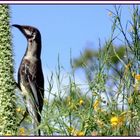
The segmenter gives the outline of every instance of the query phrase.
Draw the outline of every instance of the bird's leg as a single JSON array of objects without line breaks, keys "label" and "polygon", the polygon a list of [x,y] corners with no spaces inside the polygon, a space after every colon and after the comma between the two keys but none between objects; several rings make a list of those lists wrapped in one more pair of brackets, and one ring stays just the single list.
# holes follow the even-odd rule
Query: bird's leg
[{"label": "bird's leg", "polygon": [[19,127],[20,125],[28,115],[28,111],[27,108],[23,115],[23,117],[18,124]]}]

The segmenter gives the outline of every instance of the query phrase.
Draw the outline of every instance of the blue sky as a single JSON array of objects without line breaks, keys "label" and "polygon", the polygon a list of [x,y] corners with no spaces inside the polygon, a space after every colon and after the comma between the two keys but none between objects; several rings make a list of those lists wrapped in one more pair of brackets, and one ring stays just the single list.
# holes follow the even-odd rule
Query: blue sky
[{"label": "blue sky", "polygon": [[[108,14],[107,9],[114,10],[114,5],[10,5],[11,11],[11,24],[31,25],[36,27],[40,30],[42,37],[42,55],[41,55],[43,66],[44,71],[48,69],[53,71],[57,65],[57,61],[58,53],[60,56],[60,62],[66,70],[70,71],[70,48],[72,51],[72,57],[77,58],[80,54],[90,43],[93,49],[98,49],[98,41],[100,37],[102,44],[109,38],[111,31],[111,27],[112,23]],[[20,31],[15,28],[12,28],[14,51],[15,66],[16,72],[19,66],[21,60],[24,54],[27,44],[25,37],[21,33]],[[129,19],[130,13],[129,9],[130,5],[123,5],[122,18],[123,23],[125,24],[127,19]]]}]

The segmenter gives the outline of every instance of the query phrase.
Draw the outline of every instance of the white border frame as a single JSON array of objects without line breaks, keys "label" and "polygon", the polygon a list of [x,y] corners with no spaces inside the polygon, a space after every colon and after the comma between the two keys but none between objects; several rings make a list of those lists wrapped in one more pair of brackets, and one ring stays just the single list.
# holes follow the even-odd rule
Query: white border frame
[{"label": "white border frame", "polygon": [[[72,5],[77,4],[81,5],[84,4],[88,4],[86,5],[91,4],[127,4],[125,5],[130,4],[140,4],[140,1],[139,0],[137,1],[126,1],[122,0],[121,2],[121,0],[115,1],[107,1],[103,0],[99,1],[101,0],[96,1],[92,0],[94,1],[73,1],[75,0],[71,1],[46,1],[48,0],[40,1],[27,1],[29,0],[24,1],[20,0],[16,1],[6,1],[2,0],[2,1],[0,0],[0,4],[18,4],[16,5],[21,4],[48,4],[52,5],[63,4],[74,4]],[[140,139],[140,137],[136,136],[137,137],[126,137],[122,136],[121,138],[121,136],[117,137],[113,136],[107,137],[108,136],[97,137],[93,137],[95,136],[91,137],[86,136],[84,137],[74,137],[68,136],[70,137],[66,136],[68,137],[61,136],[63,137],[59,136],[58,137],[54,136],[50,137],[48,136],[32,137],[26,137],[22,136],[24,137],[16,136],[18,137],[11,136],[8,136],[4,137],[0,137],[0,139],[15,139],[13,140],[20,139],[34,139],[32,140],[37,139],[63,139],[61,140],[66,139],[64,140],[69,139],[96,139],[98,140],[103,139],[101,140],[106,139],[108,140],[112,139],[116,139],[114,140],[121,139],[131,139],[135,140],[136,139]]]},{"label": "white border frame", "polygon": [[0,1],[1,4],[140,4],[140,1],[139,0],[137,1],[123,1],[125,0],[120,1],[122,0],[118,1],[120,0],[114,1],[104,1],[106,0],[102,1],[104,0],[99,1],[101,0],[96,1],[92,0],[94,1],[73,1],[75,0],[71,1],[64,1],[66,0],[62,1],[52,1],[54,0],[50,1],[45,0],[47,1],[43,0],[45,1],[29,1],[31,0],[27,1],[29,0],[23,1],[22,0],[20,1],[21,0],[15,1],[17,0],[13,1],[9,1],[11,0],[7,1],[1,0],[3,1]]}]

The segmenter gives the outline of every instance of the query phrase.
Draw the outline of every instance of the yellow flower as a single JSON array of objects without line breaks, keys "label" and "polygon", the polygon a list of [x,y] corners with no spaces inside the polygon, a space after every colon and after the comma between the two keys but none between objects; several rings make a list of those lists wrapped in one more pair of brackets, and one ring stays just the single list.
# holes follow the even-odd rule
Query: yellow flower
[{"label": "yellow flower", "polygon": [[21,113],[23,116],[25,114],[25,110],[19,107],[16,109],[17,114],[18,113]]},{"label": "yellow flower", "polygon": [[12,136],[12,134],[11,133],[8,133],[4,134],[4,136]]},{"label": "yellow flower", "polygon": [[84,101],[81,99],[80,98],[79,104],[82,105],[84,104]]},{"label": "yellow flower", "polygon": [[76,136],[84,136],[84,132],[76,130],[75,128],[71,127],[69,127],[68,130],[71,134],[71,135]]},{"label": "yellow flower", "polygon": [[16,113],[17,111],[18,113],[22,111],[20,107],[16,109]]},{"label": "yellow flower", "polygon": [[76,136],[84,136],[84,132],[80,131],[77,131],[76,134]]},{"label": "yellow flower", "polygon": [[99,100],[98,99],[94,102],[93,107],[96,112],[99,106]]},{"label": "yellow flower", "polygon": [[25,128],[21,127],[20,129],[19,127],[19,135],[25,135]]},{"label": "yellow flower", "polygon": [[132,72],[132,77],[135,77],[136,73],[134,72]]},{"label": "yellow flower", "polygon": [[136,74],[138,75],[135,75],[135,79],[139,81],[140,79],[140,74]]},{"label": "yellow flower", "polygon": [[119,117],[115,117],[117,116],[113,117],[112,117],[110,121],[112,126],[117,126],[119,123]]},{"label": "yellow flower", "polygon": [[115,127],[115,126],[119,126],[123,125],[124,121],[124,114],[126,114],[126,112],[123,112],[119,117],[117,116],[112,117],[110,121],[112,126]]}]

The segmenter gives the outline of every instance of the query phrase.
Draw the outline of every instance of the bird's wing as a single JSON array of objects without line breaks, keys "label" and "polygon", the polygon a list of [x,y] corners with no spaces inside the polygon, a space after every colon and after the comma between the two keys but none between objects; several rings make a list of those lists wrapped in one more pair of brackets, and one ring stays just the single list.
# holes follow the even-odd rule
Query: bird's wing
[{"label": "bird's wing", "polygon": [[[25,64],[25,70],[28,82],[29,82],[30,87],[32,91],[31,94],[33,95],[30,95],[34,97],[33,98],[35,101],[37,105],[38,106],[39,106],[39,102],[38,98],[37,94],[38,96],[37,91],[38,91],[37,88],[36,79],[35,74],[36,68],[31,67],[30,69],[28,65],[27,67]],[[33,70],[30,70],[31,69]]]},{"label": "bird's wing", "polygon": [[31,87],[33,95],[33,97],[34,97],[37,104],[38,106],[39,104],[37,93],[37,86],[35,81],[31,81],[30,76],[28,76],[29,83]]}]

